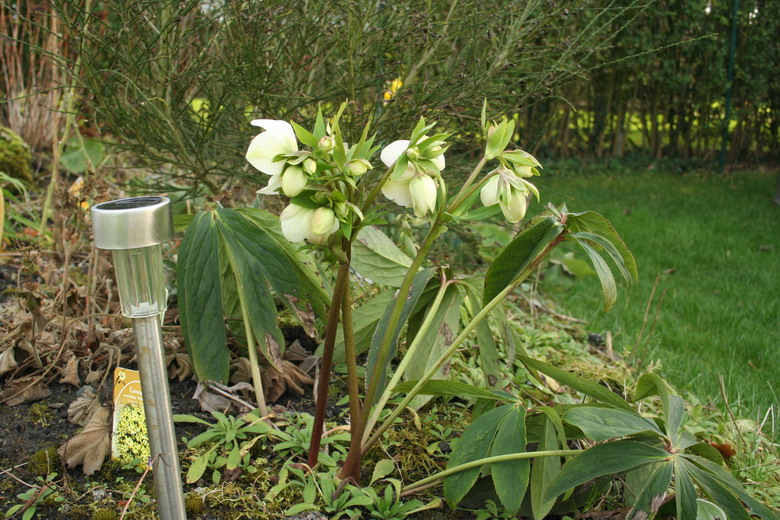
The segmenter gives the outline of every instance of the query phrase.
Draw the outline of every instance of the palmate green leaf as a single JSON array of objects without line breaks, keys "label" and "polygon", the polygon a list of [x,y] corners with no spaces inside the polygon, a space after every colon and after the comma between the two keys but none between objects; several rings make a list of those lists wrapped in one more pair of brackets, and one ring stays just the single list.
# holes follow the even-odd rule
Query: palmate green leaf
[{"label": "palmate green leaf", "polygon": [[635,413],[631,405],[610,390],[599,384],[582,378],[571,373],[549,365],[535,359],[524,356],[519,356],[522,363],[528,367],[551,377],[560,383],[570,387],[582,393],[594,398],[603,403],[613,407]]},{"label": "palmate green leaf", "polygon": [[[455,446],[447,464],[447,468],[451,468],[484,458],[489,456],[491,446],[497,431],[503,420],[513,410],[514,406],[510,404],[493,409],[482,415],[469,425]],[[446,477],[444,481],[444,490],[445,500],[454,509],[474,484],[479,476],[481,468],[475,467]]]},{"label": "palmate green leaf", "polygon": [[566,412],[563,419],[567,422],[581,429],[587,437],[597,442],[601,442],[611,439],[645,433],[653,433],[661,436],[663,435],[654,422],[634,412],[630,412],[620,409],[589,407],[584,406],[574,408]]},{"label": "palmate green leaf", "polygon": [[[491,331],[489,319],[485,318],[477,326],[477,340],[479,351],[480,364],[485,376],[485,380],[490,388],[501,388],[504,386],[501,371],[501,363],[496,342]],[[479,301],[477,290],[472,283],[467,283],[467,293],[470,306],[469,312],[472,317],[476,315],[480,310],[477,306]],[[504,316],[500,305],[492,314]]]},{"label": "palmate green leaf", "polygon": [[615,281],[611,271],[607,263],[595,249],[586,242],[578,239],[574,239],[583,249],[589,257],[601,283],[602,290],[604,298],[604,305],[605,311],[609,311],[617,300],[617,290]]},{"label": "palmate green leaf", "polygon": [[[419,391],[420,395],[443,396],[449,396],[469,398],[486,399],[492,401],[513,402],[519,399],[503,391],[492,391],[462,382],[432,379],[426,382]],[[399,384],[394,388],[394,392],[399,392],[404,393],[409,391],[416,385],[417,381],[409,381]]]},{"label": "palmate green leaf", "polygon": [[[276,323],[276,305],[269,287],[270,276],[277,276],[282,279],[274,279],[274,285],[290,292],[279,294],[282,299],[299,291],[296,283],[289,283],[291,278],[297,278],[287,263],[283,253],[275,248],[264,248],[262,235],[257,228],[237,212],[220,208],[217,212],[217,226],[227,254],[225,261],[229,264],[236,283],[236,290],[243,312],[249,319],[252,331],[263,354],[274,365],[279,362],[284,345],[284,338]],[[283,271],[275,267],[285,265]]]},{"label": "palmate green leaf", "polygon": [[[521,506],[529,481],[530,460],[526,459],[520,459],[495,463],[491,465],[491,475],[495,489],[502,504],[509,513],[516,514]],[[525,410],[522,405],[516,405],[505,416],[498,429],[490,451],[491,456],[519,453],[526,451]]]},{"label": "palmate green leaf", "polygon": [[[780,520],[777,515],[764,505],[747,493],[740,483],[735,479],[731,473],[721,466],[711,461],[695,455],[685,454],[683,457],[686,463],[692,462],[695,467],[701,468],[701,471],[705,471],[712,475],[724,486],[748,507],[753,515],[761,518],[764,520]],[[698,481],[698,475],[689,467],[692,476]]]},{"label": "palmate green leaf", "polygon": [[590,232],[605,238],[616,248],[622,258],[627,269],[635,280],[638,276],[637,264],[632,254],[610,222],[604,217],[598,213],[593,211],[587,211],[579,213],[569,213],[567,216],[567,229],[574,233],[581,232]]},{"label": "palmate green leaf", "polygon": [[264,210],[256,208],[243,208],[236,210],[258,227],[264,231],[269,241],[269,246],[273,245],[283,251],[287,258],[288,264],[293,267],[298,275],[299,285],[305,292],[312,308],[316,314],[324,319],[331,300],[331,295],[323,285],[323,278],[318,274],[315,261],[310,254],[299,250],[297,246],[289,242],[282,233],[278,216]]},{"label": "palmate green leaf", "polygon": [[676,505],[677,518],[681,519],[686,518],[697,518],[697,495],[695,486],[687,468],[688,463],[680,457],[675,457],[674,464],[675,505]]},{"label": "palmate green leaf", "polygon": [[534,262],[561,233],[564,229],[557,218],[550,216],[545,216],[532,221],[529,226],[516,236],[498,256],[488,269],[485,276],[485,284],[482,299],[483,304],[490,302],[493,298],[510,285],[518,283],[521,277],[527,276],[530,268]]},{"label": "palmate green leaf", "polygon": [[[395,355],[399,335],[410,314],[416,305],[428,282],[436,271],[434,268],[424,268],[414,278],[409,293],[403,305],[400,317],[392,333],[392,338],[377,387],[376,396],[382,395],[386,384],[387,372],[387,367]],[[383,338],[388,328],[394,302],[397,296],[393,294],[393,305],[389,305],[376,327],[371,343],[366,368],[366,386],[371,385],[371,378],[376,364]],[[375,403],[368,403],[369,408]]]},{"label": "palmate green leaf", "polygon": [[[530,475],[530,492],[532,513],[535,520],[543,520],[550,511],[555,503],[555,498],[545,501],[543,498],[549,485],[560,472],[561,464],[560,457],[537,457],[533,462]],[[544,414],[543,422],[539,432],[538,451],[549,451],[561,449],[559,433],[550,414]],[[550,409],[551,413],[557,415],[555,411]]]},{"label": "palmate green leaf", "polygon": [[[428,328],[421,339],[420,347],[413,353],[404,375],[404,380],[419,380],[449,347],[460,332],[461,328],[460,318],[461,294],[458,285],[451,285],[446,288],[440,305],[436,311]],[[409,405],[414,409],[418,409],[429,401],[431,397],[423,396],[417,396]],[[446,367],[442,367],[432,376],[443,379],[447,378]]]},{"label": "palmate green leaf", "polygon": [[392,287],[399,287],[413,261],[388,237],[377,227],[369,226],[360,230],[353,244],[351,266],[362,276],[374,282]]},{"label": "palmate green leaf", "polygon": [[750,516],[738,498],[721,480],[717,478],[711,473],[693,464],[687,464],[686,468],[690,474],[708,498],[714,502],[725,511],[729,520],[750,520]]},{"label": "palmate green leaf", "polygon": [[210,380],[226,383],[229,375],[230,354],[226,344],[220,284],[220,270],[218,250],[218,233],[211,213],[200,213],[195,218],[185,234],[179,250],[177,269],[177,289],[180,317],[185,344],[197,378],[202,381]]},{"label": "palmate green leaf", "polygon": [[606,443],[597,445],[572,458],[562,466],[560,473],[550,484],[543,499],[544,501],[551,500],[569,490],[598,477],[620,473],[649,464],[666,460],[671,455],[665,450],[636,441],[630,440],[621,440],[614,442]]},{"label": "palmate green leaf", "polygon": [[622,257],[616,247],[608,239],[596,234],[588,232],[579,232],[569,235],[579,241],[586,241],[594,243],[601,247],[608,254],[615,264],[623,277],[627,285],[630,285],[633,281],[632,273],[628,269]]},{"label": "palmate green leaf", "polygon": [[674,461],[667,461],[657,465],[652,474],[638,494],[633,507],[627,516],[627,520],[643,520],[653,518],[663,503],[671,481],[674,465]]}]

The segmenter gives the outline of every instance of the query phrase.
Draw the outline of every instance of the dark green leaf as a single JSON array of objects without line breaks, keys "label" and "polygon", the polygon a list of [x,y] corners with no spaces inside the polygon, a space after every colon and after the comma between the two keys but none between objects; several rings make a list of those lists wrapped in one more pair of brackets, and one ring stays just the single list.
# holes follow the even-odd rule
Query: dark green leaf
[{"label": "dark green leaf", "polygon": [[716,477],[712,473],[693,464],[688,464],[686,467],[690,474],[706,495],[711,500],[725,511],[729,520],[750,520],[750,516],[747,512],[737,496],[726,486],[724,482]]},{"label": "dark green leaf", "polygon": [[[478,418],[467,428],[455,446],[448,462],[447,468],[452,468],[473,461],[488,457],[497,430],[505,416],[512,411],[515,405],[505,405],[489,411]],[[444,493],[446,501],[454,509],[475,483],[482,469],[478,467],[452,474],[444,480]]]},{"label": "dark green leaf", "polygon": [[560,472],[550,485],[543,500],[551,500],[569,490],[598,477],[620,473],[652,463],[666,460],[670,455],[665,450],[632,440],[623,440],[597,445],[574,457],[564,464]]},{"label": "dark green leaf", "polygon": [[[505,509],[511,514],[517,513],[525,495],[529,480],[530,461],[525,459],[495,463],[491,465],[491,474],[495,489]],[[521,405],[517,405],[507,414],[498,429],[491,450],[491,456],[519,453],[526,451],[525,418],[525,410]]]},{"label": "dark green leaf", "polygon": [[199,213],[186,232],[179,251],[177,267],[177,291],[182,332],[194,371],[200,381],[210,380],[226,383],[229,373],[230,354],[227,347],[224,326],[220,284],[220,270],[218,254],[218,235],[211,213]]},{"label": "dark green leaf", "polygon": [[607,252],[624,278],[626,284],[630,285],[633,281],[632,275],[629,271],[622,257],[615,246],[607,239],[599,235],[588,232],[580,232],[569,235],[581,241],[588,241],[597,244]]},{"label": "dark green leaf", "polygon": [[559,235],[563,231],[563,227],[555,217],[545,216],[531,222],[529,226],[516,236],[498,256],[488,269],[485,276],[485,283],[482,301],[485,305],[507,287],[517,283],[524,277],[528,275],[534,262]]},{"label": "dark green leaf", "polygon": [[529,357],[520,356],[520,360],[530,369],[536,370],[554,379],[559,383],[566,385],[574,389],[613,407],[633,412],[631,405],[610,390],[599,384],[582,378],[571,373],[546,364],[542,362]]},{"label": "dark green leaf", "polygon": [[[492,391],[457,381],[438,380],[434,379],[426,382],[419,391],[421,395],[444,396],[451,396],[469,398],[485,399],[493,401],[517,401],[517,398],[508,393]],[[397,385],[393,391],[404,393],[409,391],[416,385],[417,381],[408,381]]]},{"label": "dark green leaf", "polygon": [[[382,369],[380,379],[377,383],[377,397],[383,393],[386,382],[388,364],[392,361],[396,351],[399,334],[429,281],[435,272],[435,268],[427,268],[420,271],[414,278],[409,293],[402,307],[400,318],[392,332],[390,347]],[[392,304],[388,306],[384,314],[379,322],[372,338],[365,372],[370,375],[366,378],[366,385],[372,384],[369,380],[376,364],[383,338],[388,328],[393,307],[397,298],[394,293]],[[374,404],[369,402],[368,407]]]},{"label": "dark green leaf", "polygon": [[650,432],[662,436],[661,432],[653,421],[643,417],[635,412],[630,412],[620,409],[589,407],[574,407],[563,416],[565,421],[581,429],[588,438],[598,442],[602,442],[611,439]]},{"label": "dark green leaf", "polygon": [[637,266],[634,257],[610,222],[604,217],[598,213],[593,211],[588,211],[580,213],[571,213],[567,215],[567,229],[573,232],[590,232],[603,237],[613,244],[620,254],[626,267],[635,280],[638,276]]},{"label": "dark green leaf", "polygon": [[680,457],[676,457],[674,462],[675,466],[674,480],[675,488],[675,502],[677,514],[677,518],[681,519],[686,518],[697,518],[697,496],[695,487],[687,468],[689,463]]},{"label": "dark green leaf", "polygon": [[[549,485],[560,472],[561,464],[560,457],[550,456],[552,457],[538,457],[534,459],[530,477],[530,491],[532,512],[535,520],[543,520],[550,511],[555,503],[555,498],[548,500],[543,500]],[[545,414],[539,433],[538,451],[552,451],[561,449],[558,432],[552,418]],[[550,409],[554,415],[554,410]]]},{"label": "dark green leaf", "polygon": [[628,515],[627,520],[642,520],[653,518],[663,503],[671,481],[674,464],[673,460],[658,464],[654,470],[651,476],[637,495],[634,505]]},{"label": "dark green leaf", "polygon": [[[420,340],[420,345],[413,354],[404,375],[404,380],[419,380],[449,347],[460,332],[460,315],[461,299],[458,285],[451,285],[446,288],[440,306],[436,311],[428,328]],[[410,404],[415,410],[423,405],[430,399],[424,396],[418,396]],[[444,379],[447,377],[447,370],[442,366],[433,376]]]},{"label": "dark green leaf", "polygon": [[575,238],[576,241],[588,255],[601,283],[604,300],[605,311],[609,311],[614,304],[617,298],[617,289],[613,274],[606,262],[596,250],[586,242]]},{"label": "dark green leaf", "polygon": [[375,282],[393,287],[400,286],[412,262],[410,258],[402,251],[382,231],[375,227],[369,226],[360,230],[353,244],[352,255],[352,267],[362,276]]}]

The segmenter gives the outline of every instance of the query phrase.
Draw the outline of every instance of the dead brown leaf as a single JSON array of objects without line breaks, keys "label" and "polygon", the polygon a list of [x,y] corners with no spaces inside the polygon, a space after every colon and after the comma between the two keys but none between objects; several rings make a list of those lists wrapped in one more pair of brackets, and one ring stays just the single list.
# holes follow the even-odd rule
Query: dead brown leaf
[{"label": "dead brown leaf", "polygon": [[71,355],[66,363],[66,365],[62,371],[63,375],[59,382],[65,384],[70,384],[76,387],[80,387],[81,385],[80,379],[78,373],[78,360],[77,356],[71,353]]},{"label": "dead brown leaf", "polygon": [[241,390],[249,393],[253,392],[253,388],[251,384],[245,383],[239,383],[229,387],[215,382],[207,382],[204,384],[198,383],[193,399],[197,399],[200,403],[202,411],[210,412],[233,413],[235,414],[249,412],[255,407],[237,395]]},{"label": "dead brown leaf", "polygon": [[99,399],[91,389],[85,388],[81,396],[72,402],[67,411],[68,421],[77,425],[81,426],[85,426],[90,418],[96,410],[100,409],[101,404]]},{"label": "dead brown leaf", "polygon": [[110,450],[109,421],[108,423],[109,412],[107,408],[99,407],[91,416],[83,430],[59,448],[58,453],[70,469],[82,464],[84,475],[91,475],[100,469]]},{"label": "dead brown leaf", "polygon": [[9,371],[17,367],[18,365],[14,355],[14,348],[15,347],[11,346],[1,353],[0,354],[0,376]]},{"label": "dead brown leaf", "polygon": [[304,395],[304,385],[313,385],[314,381],[310,376],[296,365],[286,360],[280,360],[278,370],[271,366],[264,368],[261,377],[268,401],[275,401],[287,390],[292,391],[299,395]]},{"label": "dead brown leaf", "polygon": [[20,404],[37,401],[47,397],[52,394],[47,385],[40,381],[36,381],[34,376],[16,380],[6,387],[0,394],[0,402],[4,402],[11,407],[16,406]]}]

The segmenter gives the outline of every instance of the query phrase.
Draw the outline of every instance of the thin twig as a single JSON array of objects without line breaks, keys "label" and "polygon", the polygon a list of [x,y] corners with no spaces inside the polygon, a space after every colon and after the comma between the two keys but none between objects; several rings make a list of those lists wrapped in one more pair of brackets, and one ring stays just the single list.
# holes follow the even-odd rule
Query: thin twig
[{"label": "thin twig", "polygon": [[158,456],[155,456],[151,463],[147,465],[141,477],[133,490],[124,507],[120,515],[119,520],[123,520],[124,519],[128,509],[139,489],[146,476],[157,460]]}]

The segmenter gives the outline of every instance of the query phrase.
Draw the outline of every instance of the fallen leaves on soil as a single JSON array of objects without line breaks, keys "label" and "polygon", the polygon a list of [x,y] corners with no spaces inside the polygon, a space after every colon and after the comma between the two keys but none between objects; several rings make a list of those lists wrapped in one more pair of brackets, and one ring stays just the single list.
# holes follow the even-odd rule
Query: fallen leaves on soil
[{"label": "fallen leaves on soil", "polygon": [[94,411],[83,430],[59,448],[58,453],[66,463],[69,470],[82,464],[84,475],[90,475],[99,470],[110,451],[109,419],[109,412],[107,408],[101,407]]}]

